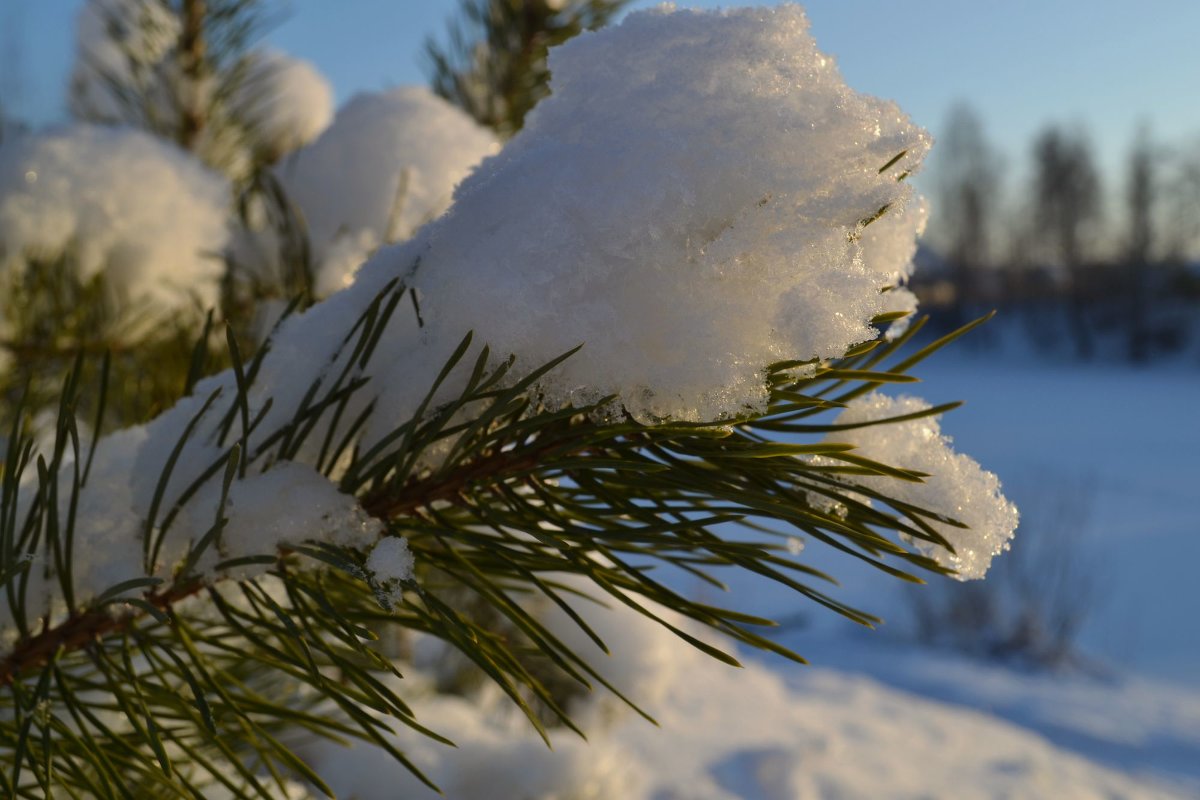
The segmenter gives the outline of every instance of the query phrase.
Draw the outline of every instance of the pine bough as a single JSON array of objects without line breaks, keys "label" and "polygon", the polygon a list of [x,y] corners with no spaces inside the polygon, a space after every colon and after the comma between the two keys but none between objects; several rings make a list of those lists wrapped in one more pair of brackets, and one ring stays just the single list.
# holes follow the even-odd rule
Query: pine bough
[{"label": "pine bough", "polygon": [[950,449],[935,420],[950,407],[877,394],[953,336],[905,355],[920,325],[906,326],[915,302],[902,286],[926,212],[906,181],[930,142],[893,104],[853,93],[810,37],[802,10],[788,6],[767,10],[639,13],[551,52],[552,94],[529,115],[524,129],[461,184],[450,212],[367,261],[351,286],[301,314],[286,315],[254,357],[244,360],[230,336],[231,370],[190,384],[191,392],[151,423],[94,440],[75,418],[79,370],[64,387],[52,444],[11,430],[0,486],[0,754],[0,792],[8,796],[207,797],[220,786],[234,796],[283,796],[295,780],[328,789],[295,750],[303,736],[368,740],[408,763],[387,737],[395,723],[438,737],[436,720],[416,720],[396,689],[406,635],[431,635],[457,649],[541,725],[573,725],[554,682],[616,687],[540,622],[527,599],[536,596],[562,610],[603,648],[575,607],[581,577],[593,597],[658,619],[693,646],[734,665],[734,655],[670,621],[667,608],[735,642],[801,659],[762,634],[767,621],[684,597],[653,568],[669,565],[718,585],[721,568],[745,568],[867,626],[878,621],[818,588],[829,580],[788,547],[797,536],[833,547],[908,581],[913,569],[980,578],[1011,537],[1017,517],[992,475]]}]

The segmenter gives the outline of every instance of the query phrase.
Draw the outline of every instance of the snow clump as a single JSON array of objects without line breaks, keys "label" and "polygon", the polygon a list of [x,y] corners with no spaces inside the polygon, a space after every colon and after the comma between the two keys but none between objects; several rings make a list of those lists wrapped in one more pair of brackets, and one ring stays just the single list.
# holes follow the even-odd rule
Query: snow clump
[{"label": "snow clump", "polygon": [[317,294],[322,297],[348,285],[358,267],[378,246],[408,238],[418,227],[442,214],[451,203],[454,187],[484,158],[498,149],[496,137],[459,110],[421,86],[407,86],[380,93],[364,93],[351,98],[320,137],[277,168],[278,177],[288,197],[302,214],[307,225],[317,270]]},{"label": "snow clump", "polygon": [[[613,394],[638,419],[715,420],[763,408],[768,398],[764,368],[781,359],[833,358],[876,334],[871,318],[892,309],[925,213],[900,173],[916,169],[930,141],[894,104],[857,94],[846,86],[830,58],[817,51],[799,6],[720,12],[635,12],[617,26],[579,36],[551,52],[552,94],[531,113],[526,128],[461,183],[451,209],[401,244],[382,249],[361,268],[351,286],[280,325],[251,392],[252,413],[273,401],[259,428],[267,432],[287,423],[314,382],[351,368],[340,342],[387,286],[415,290],[392,316],[361,376],[370,380],[347,415],[375,403],[360,444],[369,448],[414,415],[447,359],[469,331],[499,359],[516,355],[514,378],[583,343],[583,348],[539,383],[546,405],[586,404]],[[395,114],[394,109],[444,108],[423,90],[403,90],[353,101],[322,136],[279,166],[281,181],[308,218],[318,263],[345,231],[365,231],[364,248],[391,227],[404,158],[390,172],[359,152],[388,152],[389,143],[451,141],[437,115]],[[464,367],[444,381],[430,408],[456,397],[469,372]],[[402,215],[416,214],[414,187],[431,185],[410,179]],[[375,123],[394,133],[373,133]]]},{"label": "snow clump", "polygon": [[225,245],[230,201],[228,183],[188,154],[152,136],[134,130],[77,126],[44,134],[19,137],[0,145],[0,273],[19,268],[31,261],[50,261],[69,255],[81,282],[103,273],[110,289],[124,302],[151,302],[161,309],[214,304],[222,265],[214,255]]},{"label": "snow clump", "polygon": [[[919,413],[932,407],[924,400],[908,396],[893,398],[876,392],[850,401],[833,424],[861,426],[828,434],[828,439],[855,445],[857,454],[894,467],[929,473],[922,483],[911,483],[888,476],[856,475],[843,480],[879,492],[893,499],[967,524],[965,529],[926,519],[927,523],[953,547],[953,552],[937,544],[913,538],[907,540],[940,565],[955,570],[958,580],[983,578],[993,558],[1008,548],[1019,519],[1017,508],[1002,495],[996,474],[982,469],[974,459],[951,449],[951,438],[941,433],[937,416],[877,424],[895,417]],[[860,501],[869,503],[869,498],[857,497]]]},{"label": "snow clump", "polygon": [[233,101],[239,117],[246,126],[256,148],[267,160],[272,162],[310,142],[326,129],[333,118],[334,101],[332,88],[327,80],[311,63],[274,51],[264,51],[252,54]]},{"label": "snow clump", "polygon": [[365,565],[383,608],[390,608],[400,601],[403,589],[403,584],[413,578],[414,558],[405,539],[395,536],[386,536],[378,541],[369,554]]},{"label": "snow clump", "polygon": [[[384,279],[420,264],[414,280],[426,315],[424,337],[444,359],[469,328],[499,354],[515,354],[529,370],[582,343],[585,347],[542,384],[550,406],[589,402],[618,393],[625,409],[641,420],[711,420],[764,408],[768,395],[763,368],[780,359],[832,358],[877,335],[870,319],[894,307],[884,290],[906,271],[923,214],[899,175],[917,168],[931,141],[894,103],[856,93],[847,86],[831,58],[817,50],[802,8],[786,6],[718,12],[661,10],[631,14],[618,26],[580,35],[550,52],[551,95],[534,109],[521,132],[461,184],[451,211],[404,248],[384,251],[363,269]],[[873,235],[875,225],[884,225],[889,235]]]},{"label": "snow clump", "polygon": [[[261,474],[252,474],[232,484],[226,506],[227,521],[221,535],[219,553],[222,559],[274,553],[281,547],[302,542],[320,542],[364,546],[383,533],[382,523],[366,514],[353,497],[339,492],[336,485],[310,466],[295,462],[278,462]],[[206,510],[217,504],[203,502],[190,505],[191,509]],[[201,535],[212,522],[206,519],[204,528],[193,524],[193,535]],[[175,539],[183,538],[176,532]]]}]

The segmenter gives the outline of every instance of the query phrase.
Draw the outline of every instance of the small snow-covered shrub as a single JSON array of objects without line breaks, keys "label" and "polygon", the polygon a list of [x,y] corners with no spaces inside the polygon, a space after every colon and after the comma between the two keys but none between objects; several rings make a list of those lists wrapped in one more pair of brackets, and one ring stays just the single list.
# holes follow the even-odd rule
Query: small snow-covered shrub
[{"label": "small snow-covered shrub", "polygon": [[[7,359],[0,358],[0,391],[0,425],[7,429],[23,396],[31,417],[53,413],[65,374],[81,352],[95,357],[87,363],[90,380],[98,380],[100,362],[107,351],[111,359],[111,423],[139,422],[175,400],[188,372],[188,361],[205,313],[216,301],[223,269],[220,252],[229,236],[230,189],[226,180],[174,145],[133,129],[80,125],[14,137],[0,142],[0,342]],[[89,415],[99,403],[93,396],[76,409]]]},{"label": "small snow-covered shrub", "polygon": [[311,64],[271,50],[255,49],[251,44],[264,21],[261,4],[252,0],[84,0],[76,18],[76,49],[68,102],[73,117],[81,122],[138,127],[189,149],[208,164],[238,182],[251,179],[259,169],[311,140],[328,124],[333,108],[332,88]]},{"label": "small snow-covered shrub", "polygon": [[962,584],[943,580],[909,591],[915,636],[924,643],[948,647],[984,658],[1016,662],[1035,667],[1054,669],[1085,665],[1077,639],[1096,602],[1100,602],[1098,564],[1081,556],[1081,538],[1087,535],[1093,492],[1087,484],[1057,479],[1048,480],[1023,503],[1022,535],[985,581]]},{"label": "small snow-covered shrub", "polygon": [[499,149],[496,138],[463,113],[422,87],[412,86],[356,95],[338,112],[331,125],[314,141],[276,166],[275,175],[288,201],[302,217],[312,251],[315,296],[324,297],[350,284],[360,264],[379,247],[408,238],[423,224],[437,217],[449,207],[455,187],[484,158]]}]

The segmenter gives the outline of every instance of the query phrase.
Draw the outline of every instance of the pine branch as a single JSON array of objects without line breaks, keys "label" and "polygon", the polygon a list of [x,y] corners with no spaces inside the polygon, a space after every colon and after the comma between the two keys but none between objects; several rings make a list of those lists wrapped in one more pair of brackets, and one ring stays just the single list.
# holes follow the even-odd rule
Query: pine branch
[{"label": "pine branch", "polygon": [[[164,741],[185,749],[196,764],[222,738],[254,743],[261,764],[303,771],[301,760],[257,722],[232,739],[230,730],[216,734],[217,706],[240,718],[250,706],[274,725],[302,723],[318,736],[356,736],[389,748],[380,723],[358,710],[365,703],[408,725],[417,724],[398,697],[380,694],[373,672],[395,668],[367,645],[379,625],[428,633],[457,647],[517,703],[535,726],[574,724],[549,687],[559,674],[571,685],[608,685],[588,663],[546,630],[515,597],[531,592],[561,604],[554,575],[583,574],[613,600],[656,618],[646,601],[671,609],[745,644],[803,660],[755,630],[769,622],[690,600],[650,577],[643,567],[658,560],[715,582],[710,569],[731,565],[757,572],[865,625],[879,620],[845,605],[792,575],[823,579],[823,575],[785,556],[768,540],[731,540],[719,527],[756,517],[781,521],[893,574],[916,579],[881,560],[884,553],[937,573],[945,569],[879,535],[875,527],[940,540],[922,521],[940,516],[892,502],[900,516],[890,516],[847,497],[837,474],[903,474],[831,444],[786,444],[758,433],[765,426],[816,433],[837,428],[811,423],[812,415],[844,404],[821,396],[841,388],[843,397],[881,380],[898,380],[927,350],[883,370],[879,361],[898,353],[903,342],[879,342],[836,364],[819,365],[810,377],[795,378],[796,362],[779,363],[768,374],[774,389],[769,414],[711,424],[642,425],[630,420],[605,421],[595,416],[604,405],[551,412],[538,408],[531,381],[506,382],[507,362],[489,374],[479,368],[489,360],[484,350],[461,397],[397,428],[382,449],[360,452],[341,474],[342,489],[359,494],[363,509],[407,538],[424,576],[404,587],[390,613],[369,610],[385,589],[371,580],[360,548],[303,543],[239,560],[268,567],[290,597],[286,609],[250,582],[180,571],[172,581],[149,586],[150,578],[115,587],[61,621],[25,636],[0,664],[0,683],[17,691],[49,675],[62,686],[17,702],[14,721],[35,726],[38,703],[84,703],[74,686],[99,668],[109,686],[138,686],[146,703],[169,701],[181,725],[155,728],[163,712],[126,705],[137,747],[160,753],[161,771],[146,781],[187,784],[162,755]],[[340,394],[341,378],[311,397],[280,430],[247,447],[257,464],[283,442],[291,453],[306,439],[332,441],[354,390]],[[300,718],[284,704],[227,691],[233,668],[250,660],[294,686],[311,685],[339,714]],[[387,316],[369,313],[346,343],[352,363],[364,363]],[[463,590],[497,611],[505,623],[482,625],[463,613]],[[256,796],[266,791],[233,750],[211,755],[237,769]],[[442,468],[415,470],[405,464],[453,441]],[[847,505],[845,517],[810,505],[803,492],[818,491]],[[164,673],[157,678],[138,663],[119,661],[132,642]],[[249,364],[236,396],[223,402],[232,413],[243,404],[258,366]],[[13,532],[13,482],[22,470],[6,469],[5,529]],[[674,627],[683,639],[717,658],[736,663],[727,653]],[[405,296],[404,286],[390,285],[372,308],[396,308],[387,298]],[[351,684],[329,682],[322,663],[355,677]],[[76,786],[103,786],[104,777],[79,773],[70,779]],[[191,710],[179,706],[174,681],[190,686]],[[17,764],[39,759],[13,743]],[[60,437],[73,426],[65,410],[59,424]],[[813,464],[810,454],[835,460],[833,465]],[[38,480],[46,497],[48,468]],[[525,649],[545,662],[536,669]],[[68,748],[45,757],[68,759]],[[5,553],[20,552],[6,537]],[[459,367],[460,352],[443,373]],[[73,774],[64,761],[59,778]]]},{"label": "pine branch", "polygon": [[431,84],[435,92],[463,109],[482,124],[508,137],[520,129],[526,115],[548,91],[547,50],[586,30],[592,30],[608,24],[628,5],[630,0],[570,0],[564,4],[542,0],[460,0],[459,17],[448,26],[446,44],[427,38],[424,52]]},{"label": "pine branch", "polygon": [[[134,598],[137,602],[125,613],[115,615],[106,603],[72,617],[57,626],[49,627],[24,641],[0,662],[0,687],[6,686],[25,675],[35,672],[62,656],[85,648],[97,640],[122,634],[147,614],[168,615],[174,604],[206,588],[204,582],[197,578],[160,592],[153,591]],[[111,602],[132,602],[114,597]]]},{"label": "pine branch", "polygon": [[[511,429],[481,430],[480,456],[462,461],[455,469],[398,484],[386,483],[362,495],[361,504],[368,514],[382,521],[411,525],[425,513],[435,513],[445,523],[446,505],[480,509],[478,495],[514,483],[548,491],[547,481],[563,477],[595,494],[607,483],[609,492],[619,492],[625,480],[611,470],[615,467],[629,474],[641,474],[642,502],[650,498],[655,479],[649,476],[682,469],[684,480],[703,483],[677,485],[678,478],[660,488],[668,492],[659,501],[659,510],[621,503],[608,515],[619,518],[633,511],[658,525],[663,513],[708,512],[710,506],[695,500],[694,491],[704,485],[707,491],[746,511],[746,493],[753,491],[753,475],[730,472],[717,465],[732,455],[744,464],[767,465],[769,471],[785,470],[788,481],[813,469],[795,456],[817,452],[885,474],[893,473],[888,467],[859,459],[838,446],[778,445],[771,441],[736,437],[725,423],[703,426],[598,425],[588,420],[589,409],[571,409],[566,412],[528,419],[521,410],[509,420]],[[114,617],[103,605],[73,617],[30,638],[6,657],[0,670],[0,685],[10,683],[17,674],[43,665],[56,651],[78,649],[96,637],[123,630],[137,616]],[[162,590],[152,590],[141,597],[140,612],[169,611],[172,604],[201,590],[205,583],[185,575],[183,580]],[[776,390],[776,414],[743,422],[757,429],[788,415],[798,395],[796,384]],[[927,568],[934,565],[895,546],[864,528],[851,533],[863,545],[900,554]],[[843,384],[848,375],[859,379],[903,373],[875,373],[827,367],[805,383],[836,379],[835,385]],[[370,486],[391,469],[384,468],[356,477],[357,485]],[[558,509],[560,514],[579,503],[561,495],[543,506]],[[776,427],[813,433],[832,428],[780,422]],[[459,428],[442,428],[432,441],[462,434]],[[685,528],[705,529],[709,524],[680,519]],[[840,520],[834,527],[846,535],[852,531]],[[906,532],[924,539],[924,531],[908,527]],[[521,530],[522,522],[514,519],[507,525]],[[465,405],[476,398],[466,396],[458,405]],[[521,512],[543,513],[530,506]],[[710,472],[704,469],[705,462],[716,466]],[[727,511],[718,521],[732,520]],[[852,610],[852,618],[866,619]],[[604,519],[605,527],[617,520]]]},{"label": "pine branch", "polygon": [[[828,356],[904,315],[886,292],[903,247],[868,257],[874,233],[904,213],[903,179],[928,142],[902,118],[866,152],[844,152],[829,170],[783,158],[809,113],[841,95],[838,83],[778,100],[755,97],[755,111],[772,125],[787,117],[788,139],[743,130],[755,148],[708,131],[745,116],[745,83],[735,82],[709,103],[726,63],[701,78],[669,49],[633,70],[669,85],[634,97],[619,90],[597,108],[586,81],[560,103],[560,120],[579,120],[579,141],[562,148],[563,129],[530,123],[525,142],[460,189],[461,209],[367,265],[348,291],[281,322],[260,348],[236,305],[269,288],[308,305],[312,280],[304,222],[267,177],[253,185],[295,244],[276,287],[226,285],[225,352],[211,351],[214,316],[172,369],[170,410],[143,426],[103,438],[109,379],[90,397],[88,359],[78,357],[53,399],[56,412],[35,437],[18,406],[0,475],[0,749],[0,791],[16,797],[46,796],[55,788],[103,797],[201,797],[218,784],[235,796],[268,796],[296,780],[330,794],[303,754],[307,738],[371,742],[428,782],[388,737],[398,724],[444,742],[416,718],[397,688],[405,636],[429,636],[459,653],[471,674],[500,688],[547,739],[553,725],[581,732],[569,711],[573,694],[603,686],[650,718],[549,625],[542,608],[558,609],[604,652],[579,603],[595,599],[649,618],[707,655],[736,666],[730,642],[804,660],[764,634],[771,621],[689,597],[661,575],[666,566],[717,587],[729,567],[756,574],[864,626],[880,619],[839,600],[828,577],[789,547],[797,538],[823,543],[904,581],[953,572],[965,525],[954,502],[917,491],[937,480],[928,462],[871,450],[871,432],[907,431],[945,457],[933,418],[947,408],[873,395],[876,386],[912,382],[907,370],[951,337],[904,357],[917,330],[852,346],[841,358],[761,364],[781,351]],[[545,85],[544,46],[590,14],[614,13],[621,3],[519,4],[492,0],[471,5],[490,39],[454,34],[479,59],[453,78],[504,110],[495,124],[514,130]],[[597,248],[573,247],[582,234],[529,249],[540,232],[588,219],[601,239],[630,224],[622,182],[594,203],[594,170],[647,139],[662,140],[640,163],[668,202],[644,207],[665,224]],[[195,77],[237,68],[215,60],[238,50],[237,12],[253,2],[186,1],[175,57],[189,56]],[[677,341],[613,379],[663,328],[639,327],[630,349],[607,328],[635,327],[649,307],[632,295],[647,287],[701,310],[670,322]],[[776,304],[830,273],[852,287],[819,304],[836,331],[777,337],[780,322],[813,315],[805,302]],[[585,328],[530,306],[603,290],[624,274],[634,289],[582,309]],[[895,111],[865,103],[813,139],[838,146]],[[729,331],[713,313],[727,298],[773,322],[747,328],[729,353],[712,342]],[[671,218],[672,200],[737,182],[743,172],[757,176],[723,200]],[[659,101],[674,90],[719,112],[662,124]],[[701,371],[738,360],[739,370],[661,382],[646,377],[695,353]],[[795,50],[771,29],[757,77],[773,84]],[[543,211],[528,196],[576,165],[591,165]],[[783,270],[816,242],[832,254],[782,290]],[[691,163],[670,164],[675,141],[686,141],[720,170],[700,180]],[[640,54],[637,27],[665,33],[666,18],[648,15],[613,51],[623,62]],[[220,99],[188,125],[197,144],[222,127]],[[730,264],[761,259],[765,266],[741,294]],[[725,14],[712,23],[759,51],[746,23]],[[497,354],[458,327],[468,323],[507,348]],[[97,370],[123,389],[119,352]],[[590,63],[584,48],[563,70],[581,76]],[[701,286],[692,267],[701,259],[715,281]],[[591,346],[549,359],[561,341]],[[639,284],[630,264],[663,273]],[[793,34],[805,29],[800,11],[790,9]],[[505,313],[530,325],[505,329]],[[912,218],[897,230],[911,243]]]},{"label": "pine branch", "polygon": [[[19,677],[45,666],[53,658],[84,648],[95,640],[122,633],[146,614],[160,612],[169,616],[173,605],[202,591],[208,584],[202,579],[188,578],[185,571],[184,580],[162,590],[152,590],[138,597],[136,605],[122,614],[114,614],[109,603],[129,602],[118,597],[122,592],[110,590],[111,599],[103,595],[92,609],[76,615],[27,639],[0,661],[0,687],[6,686]],[[513,475],[523,475],[538,465],[542,458],[561,447],[556,441],[515,455],[505,451],[471,463],[457,472],[444,477],[410,483],[402,492],[391,489],[380,490],[363,498],[362,505],[369,515],[386,522],[402,520],[422,509],[457,498],[464,488],[478,482],[501,482]],[[293,551],[284,549],[279,558],[286,558]],[[127,591],[140,587],[128,586]]]}]

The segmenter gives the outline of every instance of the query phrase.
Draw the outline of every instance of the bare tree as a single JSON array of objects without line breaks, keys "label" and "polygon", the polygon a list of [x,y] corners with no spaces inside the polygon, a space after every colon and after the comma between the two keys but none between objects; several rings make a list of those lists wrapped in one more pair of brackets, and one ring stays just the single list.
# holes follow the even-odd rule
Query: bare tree
[{"label": "bare tree", "polygon": [[1065,269],[1069,280],[1069,318],[1077,355],[1085,360],[1092,357],[1095,347],[1087,316],[1088,283],[1085,267],[1090,251],[1087,240],[1088,228],[1099,220],[1102,211],[1100,181],[1087,140],[1081,132],[1071,132],[1052,125],[1036,138],[1033,151],[1035,169],[1034,188],[1035,211],[1033,233],[1042,256],[1051,264]]},{"label": "bare tree", "polygon": [[24,51],[23,45],[25,33],[23,3],[4,4],[0,14],[0,141],[21,131],[24,127],[17,117],[25,94]]},{"label": "bare tree", "polygon": [[28,126],[21,120],[9,115],[1,97],[0,100],[0,145],[6,140],[28,131]]},{"label": "bare tree", "polygon": [[1162,231],[1164,252],[1167,259],[1178,264],[1196,258],[1200,253],[1200,139],[1174,152],[1171,162],[1171,175],[1164,182],[1163,191],[1165,204]]},{"label": "bare tree", "polygon": [[966,103],[958,103],[950,110],[937,153],[935,171],[938,215],[935,220],[933,235],[951,266],[957,291],[955,307],[960,317],[969,313],[970,306],[980,300],[980,271],[992,263],[1001,174],[999,156],[986,140],[982,124],[974,110]]},{"label": "bare tree", "polygon": [[25,42],[24,3],[6,3],[0,11],[0,102],[7,104],[9,108],[20,107],[25,95],[25,59],[24,46]]},{"label": "bare tree", "polygon": [[1139,132],[1129,159],[1126,197],[1129,229],[1125,257],[1125,269],[1127,288],[1128,354],[1130,359],[1137,362],[1145,361],[1148,356],[1149,343],[1148,316],[1149,273],[1155,237],[1154,222],[1157,188],[1155,156],[1147,128],[1143,127]]},{"label": "bare tree", "polygon": [[928,586],[912,587],[909,593],[915,637],[923,643],[947,647],[987,659],[1015,662],[1042,669],[1088,668],[1093,666],[1080,648],[1078,640],[1084,624],[1103,597],[1102,587],[1106,576],[1096,558],[1081,557],[1091,526],[1089,511],[1093,506],[1096,489],[1091,480],[1044,474],[1033,476],[1023,501],[1020,533],[1011,550],[986,581],[933,580]]}]

